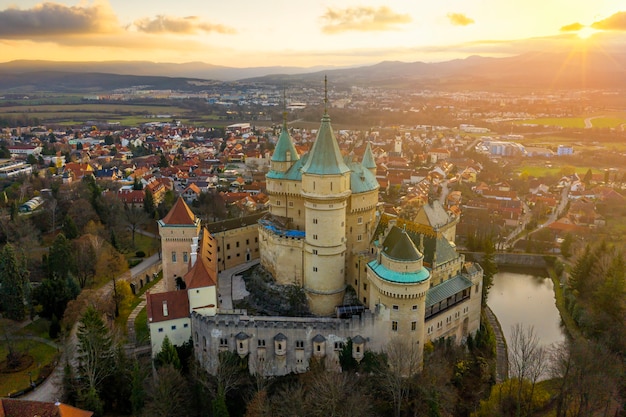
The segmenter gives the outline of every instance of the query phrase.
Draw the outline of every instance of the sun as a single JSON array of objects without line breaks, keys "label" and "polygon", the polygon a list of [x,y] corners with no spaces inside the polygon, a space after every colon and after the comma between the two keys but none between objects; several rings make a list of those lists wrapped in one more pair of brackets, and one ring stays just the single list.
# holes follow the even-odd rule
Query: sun
[{"label": "sun", "polygon": [[597,30],[587,26],[586,26],[584,27],[583,27],[579,30],[576,33],[579,38],[584,40],[587,39],[593,35],[599,32]]}]

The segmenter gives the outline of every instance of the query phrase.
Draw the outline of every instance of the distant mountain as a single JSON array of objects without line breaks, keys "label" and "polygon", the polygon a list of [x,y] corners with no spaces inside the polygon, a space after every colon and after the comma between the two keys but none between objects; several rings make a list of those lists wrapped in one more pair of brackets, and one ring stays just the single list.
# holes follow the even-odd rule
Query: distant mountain
[{"label": "distant mountain", "polygon": [[240,68],[221,66],[201,62],[175,63],[158,63],[146,61],[113,61],[91,62],[73,62],[26,60],[17,60],[5,63],[0,63],[0,74],[10,73],[14,74],[53,71],[59,72],[102,73],[125,75],[195,78],[210,80],[228,81],[261,76],[269,74],[297,74],[336,68],[331,66],[324,67],[320,66],[308,68],[298,67],[285,67],[279,66]]},{"label": "distant mountain", "polygon": [[153,89],[168,89],[186,91],[204,90],[211,82],[206,80],[248,82],[284,85],[319,86],[326,74],[334,87],[369,86],[384,88],[416,88],[438,90],[463,90],[544,89],[548,88],[565,89],[603,88],[626,89],[626,52],[608,55],[601,52],[586,51],[575,53],[528,53],[512,57],[492,58],[477,56],[437,63],[385,61],[374,65],[351,68],[334,69],[283,67],[232,68],[196,62],[180,64],[133,61],[80,62],[16,61],[0,64],[0,91],[16,91],[100,92],[140,85],[149,86]]},{"label": "distant mountain", "polygon": [[580,89],[589,88],[626,88],[626,53],[609,55],[599,52],[588,52],[584,54],[560,53],[528,53],[518,56],[502,58],[493,58],[473,56],[467,58],[438,63],[410,62],[383,62],[371,66],[347,69],[328,70],[314,73],[291,75],[271,75],[249,79],[244,81],[291,84],[301,84],[318,83],[326,74],[334,85],[364,85],[385,88],[398,88],[461,89],[550,88]]}]

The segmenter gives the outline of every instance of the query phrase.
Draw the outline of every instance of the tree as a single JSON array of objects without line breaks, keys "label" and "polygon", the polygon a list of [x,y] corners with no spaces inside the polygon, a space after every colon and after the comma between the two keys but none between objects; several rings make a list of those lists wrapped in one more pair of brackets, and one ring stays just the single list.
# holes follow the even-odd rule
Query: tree
[{"label": "tree", "polygon": [[138,191],[142,190],[143,189],[143,185],[138,177],[135,177],[133,183],[133,190]]},{"label": "tree", "polygon": [[115,371],[114,360],[114,346],[112,337],[109,331],[101,317],[101,313],[92,307],[88,307],[79,322],[77,334],[78,343],[77,348],[78,370],[79,376],[84,380],[84,386],[82,391],[89,390],[95,390],[97,393],[102,387],[103,381]]},{"label": "tree", "polygon": [[11,244],[6,244],[0,252],[0,305],[4,311],[7,318],[20,321],[25,318],[25,308],[24,304],[26,291],[25,290],[28,283],[28,274],[23,264],[17,256]]},{"label": "tree", "polygon": [[[525,328],[519,323],[513,326],[511,334],[511,340],[509,344],[511,374],[517,379],[517,394],[516,398],[517,410],[517,415],[521,415],[522,407],[530,408],[533,403],[533,395],[535,385],[546,369],[546,352],[539,344],[539,340],[532,326]],[[530,382],[531,389],[527,399],[523,397],[523,388],[526,381]],[[524,412],[530,415],[533,410],[527,409]]]},{"label": "tree", "polygon": [[85,235],[73,241],[72,240],[72,245],[75,261],[72,266],[72,272],[76,277],[81,288],[85,288],[91,279],[93,279],[96,273],[96,264],[97,260],[96,251],[92,244],[92,240],[89,235]]},{"label": "tree", "polygon": [[48,263],[48,277],[51,278],[55,277],[65,279],[69,276],[69,272],[73,267],[73,253],[72,246],[70,242],[63,233],[58,234],[49,250]]},{"label": "tree", "polygon": [[171,365],[178,370],[182,369],[181,368],[181,363],[175,346],[171,342],[168,336],[166,335],[162,343],[160,352],[156,355],[155,360],[155,366],[160,367],[167,365]]},{"label": "tree", "polygon": [[572,254],[571,249],[572,251],[572,246],[574,242],[574,238],[573,238],[572,234],[568,233],[564,237],[560,247],[561,253],[565,258],[569,258]]},{"label": "tree", "polygon": [[157,369],[155,378],[149,380],[146,395],[145,405],[143,411],[143,415],[147,416],[162,417],[175,417],[189,415],[190,401],[189,388],[187,382],[176,368],[170,364]]},{"label": "tree", "polygon": [[124,214],[124,219],[126,224],[130,229],[132,233],[132,241],[133,247],[135,244],[135,235],[137,230],[148,223],[150,219],[145,211],[135,207],[134,205],[125,207]]},{"label": "tree", "polygon": [[384,349],[386,364],[379,364],[380,374],[384,386],[392,397],[394,406],[394,416],[400,417],[404,406],[408,398],[412,388],[411,379],[421,368],[422,362],[422,354],[420,346],[397,337],[389,342]]},{"label": "tree", "polygon": [[147,367],[140,366],[139,362],[136,359],[133,363],[131,375],[131,396],[130,400],[133,414],[137,416],[144,406],[146,394],[144,386],[148,373]]},{"label": "tree", "polygon": [[593,177],[593,174],[591,169],[588,169],[588,170],[583,178],[583,182],[587,185],[590,183]]},{"label": "tree", "polygon": [[145,192],[144,200],[143,205],[144,210],[151,218],[155,216],[154,215],[156,209],[154,201],[154,197],[152,192],[150,189],[146,189]]},{"label": "tree", "polygon": [[74,223],[74,220],[67,214],[66,214],[64,219],[63,220],[63,232],[68,239],[76,239],[78,236],[78,227],[76,227],[76,223]]},{"label": "tree", "polygon": [[489,238],[485,243],[485,249],[483,259],[480,263],[482,267],[483,271],[482,303],[482,305],[486,305],[489,291],[493,284],[493,278],[497,271],[497,265],[495,261],[495,247],[492,241]]}]

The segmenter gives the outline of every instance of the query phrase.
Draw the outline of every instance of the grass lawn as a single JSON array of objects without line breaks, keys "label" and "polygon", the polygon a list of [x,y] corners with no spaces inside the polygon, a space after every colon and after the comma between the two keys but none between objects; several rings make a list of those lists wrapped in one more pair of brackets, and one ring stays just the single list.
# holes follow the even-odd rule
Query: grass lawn
[{"label": "grass lawn", "polygon": [[[37,379],[43,366],[53,363],[58,355],[58,349],[43,343],[30,340],[21,340],[17,342],[17,349],[23,351],[28,350],[29,354],[34,358],[33,363],[26,369],[20,372],[0,375],[0,395],[5,396],[12,392],[21,390],[29,386],[30,379],[28,373],[31,372],[32,380]],[[0,347],[0,358],[5,359],[8,351],[4,343]]]},{"label": "grass lawn", "polygon": [[567,128],[585,128],[585,118],[579,117],[581,118],[542,118],[523,120],[517,120],[512,123],[519,124],[529,124],[540,125],[555,126]]},{"label": "grass lawn", "polygon": [[50,324],[50,320],[40,317],[35,320],[31,323],[16,332],[17,335],[25,336],[30,335],[39,337],[49,339],[48,332]]},{"label": "grass lawn", "polygon": [[[526,174],[538,178],[550,175],[551,176],[561,176],[563,167],[568,165],[547,167],[542,165],[533,165],[529,164],[527,165],[523,165],[517,168],[515,171],[521,174]],[[587,172],[590,167],[575,167],[575,172],[582,178]],[[591,168],[592,173],[603,173],[603,171],[597,169]],[[553,161],[554,164],[558,161]]]},{"label": "grass lawn", "polygon": [[139,345],[147,343],[149,340],[149,329],[147,321],[147,311],[145,306],[138,315],[135,320],[134,324],[135,330],[136,340]]},{"label": "grass lawn", "polygon": [[626,118],[612,117],[601,117],[590,120],[594,128],[616,128],[623,124],[626,124]]},{"label": "grass lawn", "polygon": [[[122,330],[125,335],[127,331],[127,326],[128,318],[130,314],[145,297],[143,296],[145,292],[152,288],[162,277],[162,272],[160,272],[155,280],[154,278],[150,283],[145,285],[140,289],[138,291],[136,295],[132,297],[132,299],[127,302],[121,303],[124,305],[120,306],[119,315],[115,320],[115,324],[117,328]],[[137,319],[135,322],[135,328],[137,325]],[[145,313],[145,308],[143,310]]]}]

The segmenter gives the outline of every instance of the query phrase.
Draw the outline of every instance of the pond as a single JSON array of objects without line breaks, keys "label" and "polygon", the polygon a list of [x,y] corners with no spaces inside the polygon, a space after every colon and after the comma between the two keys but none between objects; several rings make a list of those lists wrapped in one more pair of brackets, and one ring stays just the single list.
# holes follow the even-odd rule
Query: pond
[{"label": "pond", "polygon": [[561,326],[561,319],[555,301],[552,281],[545,272],[538,271],[524,272],[500,271],[494,277],[494,283],[489,292],[488,304],[500,322],[507,344],[511,339],[511,329],[515,324],[520,323],[525,327],[533,326],[541,346],[548,346],[565,340],[564,330]]}]

